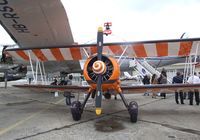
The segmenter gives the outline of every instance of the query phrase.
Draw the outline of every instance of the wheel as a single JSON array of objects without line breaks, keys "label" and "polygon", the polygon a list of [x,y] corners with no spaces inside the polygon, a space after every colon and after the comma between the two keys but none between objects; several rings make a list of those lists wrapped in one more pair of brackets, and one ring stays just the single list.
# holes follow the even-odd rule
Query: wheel
[{"label": "wheel", "polygon": [[77,121],[81,119],[81,113],[82,115],[81,107],[81,103],[78,101],[74,101],[73,103],[72,101],[71,107],[71,111],[73,119],[73,120]]},{"label": "wheel", "polygon": [[111,94],[107,92],[104,94],[105,99],[111,99]]},{"label": "wheel", "polygon": [[137,102],[133,101],[129,103],[128,109],[130,116],[130,120],[131,122],[136,123],[137,122],[138,112],[138,106]]}]

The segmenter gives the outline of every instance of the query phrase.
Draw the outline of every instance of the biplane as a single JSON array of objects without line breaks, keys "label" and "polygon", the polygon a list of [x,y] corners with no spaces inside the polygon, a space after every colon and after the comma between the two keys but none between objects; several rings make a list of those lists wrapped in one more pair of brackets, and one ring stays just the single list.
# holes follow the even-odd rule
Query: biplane
[{"label": "biplane", "polygon": [[[72,118],[76,121],[80,120],[87,101],[91,96],[95,97],[95,111],[98,116],[102,113],[102,98],[103,93],[107,99],[111,99],[111,93],[114,92],[120,96],[130,115],[131,122],[137,122],[138,112],[138,104],[134,101],[128,103],[124,95],[125,91],[133,93],[156,92],[161,92],[172,93],[179,90],[188,91],[200,89],[200,84],[197,84],[149,85],[122,86],[120,79],[120,67],[118,61],[112,56],[119,55],[125,55],[131,58],[136,58],[174,56],[181,57],[196,53],[199,56],[198,46],[199,48],[200,38],[162,40],[142,41],[130,42],[108,43],[103,42],[104,35],[109,35],[111,32],[109,23],[105,25],[108,31],[104,31],[102,27],[98,27],[97,38],[97,42],[94,44],[87,44],[79,45],[74,43],[68,21],[65,19],[63,24],[62,21],[67,17],[61,4],[60,1],[54,0],[50,0],[55,4],[53,4],[46,0],[40,2],[30,1],[33,4],[27,4],[33,9],[37,9],[35,13],[28,8],[26,2],[20,5],[19,5],[18,1],[12,1],[4,0],[0,3],[1,13],[0,15],[1,23],[21,48],[6,49],[6,52],[14,59],[21,63],[36,62],[44,62],[44,65],[48,67],[48,70],[61,71],[61,68],[66,62],[67,66],[65,70],[70,70],[67,72],[76,72],[76,70],[80,68],[79,60],[86,59],[83,70],[84,79],[90,84],[87,86],[61,85],[40,85],[36,84],[30,85],[14,85],[15,87],[49,91],[59,91],[76,92],[81,91],[87,93],[87,95],[83,102],[77,101],[72,102],[71,107]],[[32,23],[30,15],[34,16],[34,14],[39,15]],[[60,9],[52,11],[52,5],[54,9]],[[55,23],[49,24],[51,20]],[[47,32],[47,36],[45,36],[44,32]],[[34,22],[39,22],[39,24],[35,24]],[[39,3],[40,7],[38,10],[38,4]],[[62,16],[54,16],[57,14]],[[37,18],[42,20],[36,20]],[[16,9],[14,8],[20,6]]]}]

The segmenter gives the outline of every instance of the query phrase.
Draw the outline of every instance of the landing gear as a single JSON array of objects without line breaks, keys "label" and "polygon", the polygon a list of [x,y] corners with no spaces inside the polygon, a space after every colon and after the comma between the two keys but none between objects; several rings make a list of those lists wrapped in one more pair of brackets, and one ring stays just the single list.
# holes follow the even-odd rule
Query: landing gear
[{"label": "landing gear", "polygon": [[91,93],[92,92],[88,93],[82,105],[79,101],[76,101],[72,102],[71,107],[71,111],[73,119],[73,120],[78,121],[81,119],[81,116],[86,103],[89,98],[91,94]]},{"label": "landing gear", "polygon": [[95,89],[92,93],[91,98],[94,99],[96,94],[96,90]]},{"label": "landing gear", "polygon": [[71,105],[71,98],[75,98],[76,97],[72,94],[68,92],[64,92],[64,94],[63,94],[65,98],[65,101],[67,106]]},{"label": "landing gear", "polygon": [[129,103],[128,109],[130,116],[130,121],[134,123],[138,122],[137,121],[138,111],[138,106],[137,102],[133,101]]},{"label": "landing gear", "polygon": [[138,106],[137,102],[133,101],[129,103],[129,106],[125,98],[124,99],[124,95],[121,93],[119,94],[122,100],[128,111],[130,115],[130,121],[134,123],[138,122],[137,121],[138,113]]},{"label": "landing gear", "polygon": [[73,119],[73,120],[77,121],[81,119],[82,110],[80,109],[82,109],[81,104],[79,101],[74,101],[71,105],[71,111]]},{"label": "landing gear", "polygon": [[115,93],[114,98],[116,101],[117,99],[117,95]]},{"label": "landing gear", "polygon": [[111,94],[108,92],[107,92],[103,94],[106,100],[107,99],[111,99]]}]

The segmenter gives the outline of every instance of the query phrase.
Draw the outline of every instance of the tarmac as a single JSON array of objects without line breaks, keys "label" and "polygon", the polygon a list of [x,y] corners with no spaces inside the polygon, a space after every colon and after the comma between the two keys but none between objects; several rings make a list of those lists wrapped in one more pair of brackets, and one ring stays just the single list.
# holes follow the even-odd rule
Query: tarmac
[{"label": "tarmac", "polygon": [[[149,96],[144,96],[141,94],[124,95],[129,102],[135,100],[139,105],[138,123],[130,123],[129,115],[120,98],[108,100],[103,99],[103,114],[96,117],[92,99],[90,99],[83,113],[80,121],[73,121],[70,110],[70,107],[65,105],[65,99],[61,93],[58,97],[55,97],[53,93],[36,93],[32,91],[14,88],[10,86],[6,89],[2,87],[0,89],[0,140],[95,140],[162,140],[200,140],[200,106],[194,105],[192,107],[186,99],[184,105],[177,104],[175,103],[173,94],[167,95],[167,99],[162,99],[158,96],[155,100]],[[79,100],[83,100],[83,94],[82,93]]]}]

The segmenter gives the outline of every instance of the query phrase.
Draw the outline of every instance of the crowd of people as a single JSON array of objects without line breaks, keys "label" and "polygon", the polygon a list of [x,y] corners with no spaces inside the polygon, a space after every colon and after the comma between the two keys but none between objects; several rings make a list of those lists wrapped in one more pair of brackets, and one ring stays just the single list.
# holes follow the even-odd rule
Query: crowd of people
[{"label": "crowd of people", "polygon": [[[192,90],[187,93],[182,91],[175,91],[175,101],[178,105],[179,103],[179,97],[180,99],[180,104],[184,104],[184,100],[187,99],[189,99],[189,104],[192,105],[193,105],[193,96],[194,96],[196,104],[197,105],[199,105],[200,100],[199,95],[199,91],[197,90]],[[151,78],[150,75],[145,75],[142,81],[144,85],[149,84],[167,84],[167,74],[165,70],[163,69],[159,77],[155,74],[151,75],[153,76]],[[195,73],[187,78],[186,84],[193,84],[200,83],[200,72],[198,77],[196,72],[193,72]],[[173,77],[172,84],[183,84],[183,73],[177,71],[176,76]],[[166,98],[166,93],[159,93],[161,97]],[[158,93],[152,93],[152,98],[156,98],[156,97]],[[145,96],[150,94],[148,93],[144,93]]]},{"label": "crowd of people", "polygon": [[72,83],[73,75],[69,75],[67,79],[65,79],[65,78],[60,80],[60,82],[58,82],[57,77],[54,77],[54,81],[49,85],[72,85]]},{"label": "crowd of people", "polygon": [[[167,84],[167,74],[165,70],[162,70],[162,71],[159,77],[155,74],[152,75],[152,78],[150,78],[150,75],[146,74],[148,75],[145,75],[142,81],[144,85],[149,84]],[[166,96],[166,93],[160,93],[160,96],[164,98],[165,100]],[[156,98],[157,93],[152,93],[152,98]],[[149,95],[149,93],[144,93],[144,96]]]}]

